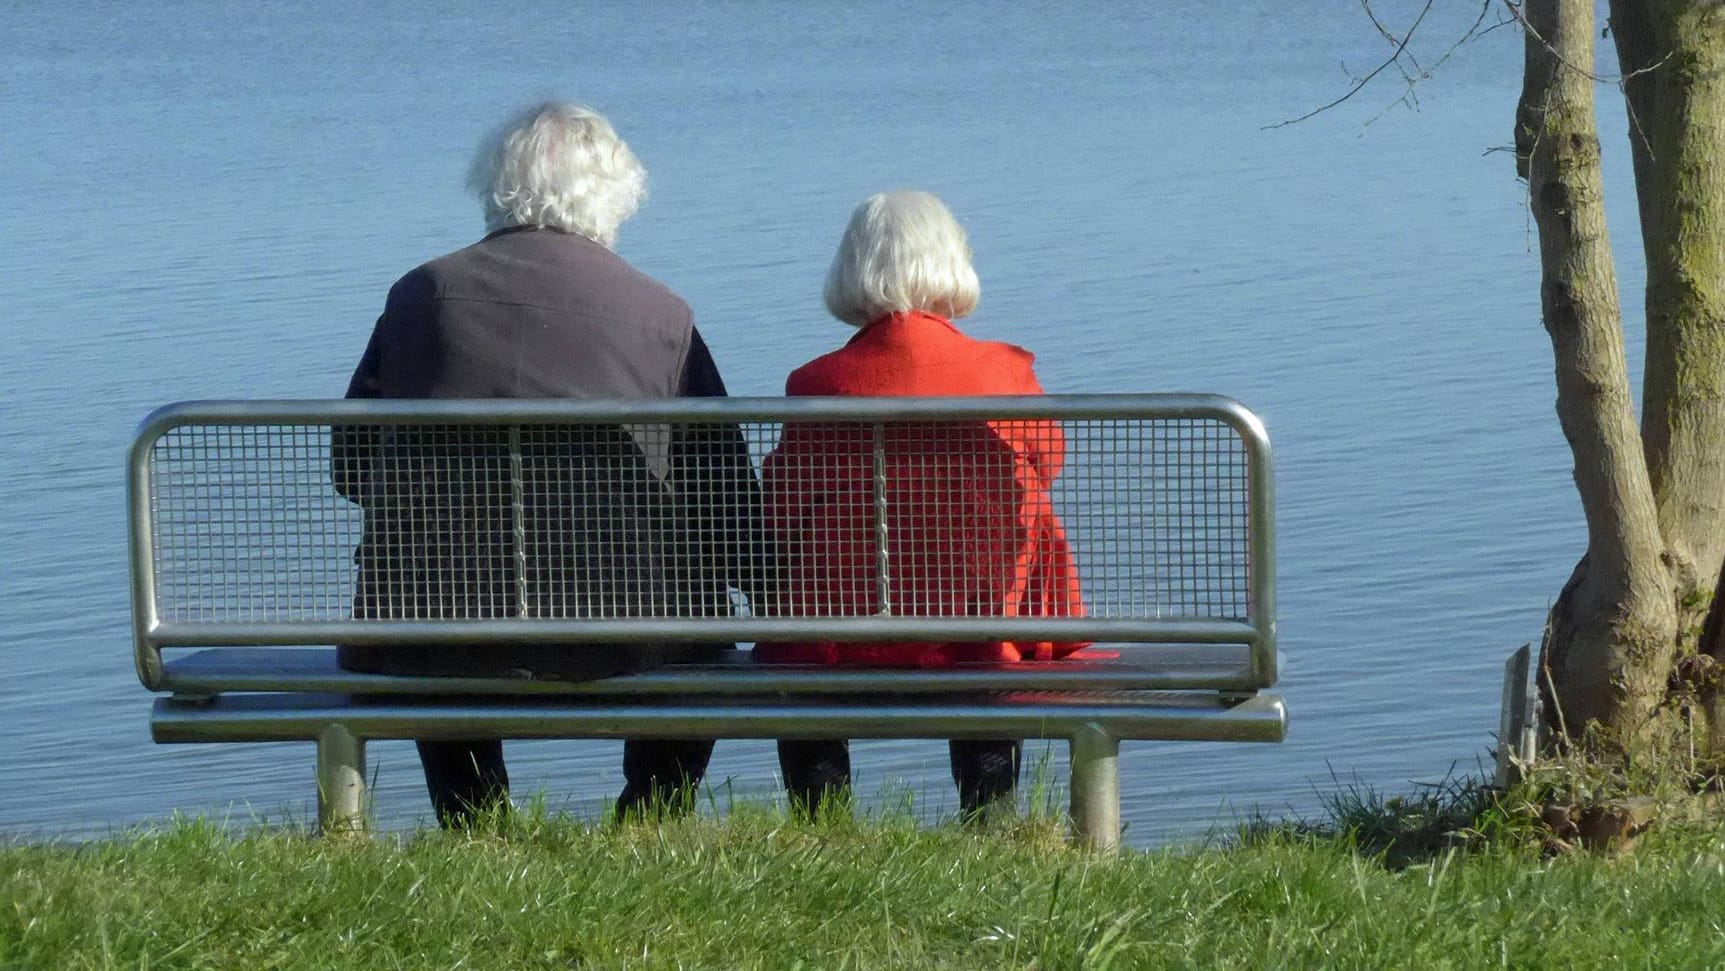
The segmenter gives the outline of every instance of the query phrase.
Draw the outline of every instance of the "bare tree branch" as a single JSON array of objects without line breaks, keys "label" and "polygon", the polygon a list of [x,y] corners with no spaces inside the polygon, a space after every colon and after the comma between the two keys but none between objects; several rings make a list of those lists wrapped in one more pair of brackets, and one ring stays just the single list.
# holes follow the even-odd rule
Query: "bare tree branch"
[{"label": "bare tree branch", "polygon": [[1613,75],[1601,75],[1577,65],[1556,50],[1525,17],[1520,0],[1503,0],[1504,5],[1510,12],[1513,18],[1533,40],[1542,46],[1563,67],[1598,83],[1614,84],[1621,88],[1627,80],[1659,69],[1669,62],[1676,52],[1672,51],[1656,62],[1630,72]]},{"label": "bare tree branch", "polygon": [[1395,48],[1392,54],[1372,71],[1363,77],[1353,79],[1353,86],[1343,96],[1302,116],[1262,127],[1266,130],[1284,127],[1301,122],[1341,104],[1363,89],[1388,67],[1395,66],[1402,77],[1404,88],[1402,95],[1386,105],[1366,122],[1367,128],[1399,104],[1417,110],[1421,106],[1416,89],[1419,83],[1429,79],[1466,43],[1484,34],[1515,21],[1509,18],[1486,26],[1487,17],[1496,0],[1479,0],[1479,13],[1466,31],[1446,49],[1442,55],[1429,66],[1422,65],[1409,48],[1414,35],[1434,4],[1428,2],[1403,36],[1399,37],[1377,15],[1370,0],[1360,0],[1362,8],[1381,37]]},{"label": "bare tree branch", "polygon": [[[1364,11],[1380,35],[1393,47],[1399,47],[1403,45],[1403,40],[1392,34],[1376,15],[1371,5],[1371,0],[1361,0],[1361,5]],[[1405,56],[1413,66],[1416,72],[1422,75],[1425,73],[1411,52],[1406,52]],[[1405,80],[1411,84],[1416,79],[1403,68],[1401,72]]]},{"label": "bare tree branch", "polygon": [[1631,79],[1660,69],[1676,55],[1675,48],[1653,63],[1626,73],[1609,76],[1597,74],[1591,70],[1578,66],[1555,49],[1528,20],[1521,8],[1522,0],[1503,0],[1514,21],[1520,25],[1527,36],[1540,46],[1563,68],[1576,73],[1596,83],[1614,84],[1625,97],[1628,118],[1634,133],[1651,157],[1654,150],[1632,100],[1627,97],[1626,83]]},{"label": "bare tree branch", "polygon": [[1457,50],[1474,38],[1504,25],[1510,21],[1500,21],[1482,30],[1481,28],[1492,5],[1493,0],[1481,0],[1481,9],[1475,21],[1463,35],[1451,45],[1439,59],[1430,68],[1421,74],[1422,79],[1428,78],[1454,55]]},{"label": "bare tree branch", "polygon": [[1337,106],[1349,100],[1371,82],[1375,77],[1394,64],[1399,64],[1399,59],[1436,0],[1428,0],[1415,20],[1390,57],[1365,76],[1357,81],[1346,93],[1332,101],[1295,118],[1264,126],[1261,130],[1272,130],[1299,123]]}]

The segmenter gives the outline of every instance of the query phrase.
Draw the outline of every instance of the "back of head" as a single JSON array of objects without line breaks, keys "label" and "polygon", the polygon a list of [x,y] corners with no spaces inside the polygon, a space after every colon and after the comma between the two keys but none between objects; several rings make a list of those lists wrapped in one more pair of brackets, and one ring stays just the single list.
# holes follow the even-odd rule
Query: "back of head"
[{"label": "back of head", "polygon": [[553,228],[587,237],[608,247],[613,246],[618,228],[635,212],[646,194],[646,172],[605,118],[583,104],[544,103],[517,116],[495,131],[482,145],[468,176],[468,188],[483,200],[487,228],[493,230],[514,226]]},{"label": "back of head", "polygon": [[959,319],[972,311],[980,299],[980,286],[971,262],[971,253],[966,233],[940,199],[926,191],[901,190],[873,195],[854,210],[829,270],[823,293],[828,310],[837,318],[857,327],[891,313],[919,310]]}]

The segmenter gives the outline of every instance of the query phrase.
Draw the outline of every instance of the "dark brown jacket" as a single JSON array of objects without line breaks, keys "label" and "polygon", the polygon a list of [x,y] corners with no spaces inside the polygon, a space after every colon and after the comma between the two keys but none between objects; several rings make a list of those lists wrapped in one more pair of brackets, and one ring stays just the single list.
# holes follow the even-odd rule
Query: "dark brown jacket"
[{"label": "dark brown jacket", "polygon": [[[731,585],[752,593],[766,567],[758,488],[741,434],[734,424],[666,431],[615,426],[518,428],[479,427],[337,428],[332,445],[332,476],[339,491],[366,511],[354,605],[355,618],[448,619],[729,615]],[[521,228],[500,231],[471,246],[418,267],[395,284],[348,390],[349,398],[638,398],[725,395],[722,380],[683,300],[596,242],[554,230]],[[383,673],[597,676],[650,667],[667,659],[733,645],[403,645],[341,648],[343,667]],[[520,531],[510,510],[520,501]]]}]

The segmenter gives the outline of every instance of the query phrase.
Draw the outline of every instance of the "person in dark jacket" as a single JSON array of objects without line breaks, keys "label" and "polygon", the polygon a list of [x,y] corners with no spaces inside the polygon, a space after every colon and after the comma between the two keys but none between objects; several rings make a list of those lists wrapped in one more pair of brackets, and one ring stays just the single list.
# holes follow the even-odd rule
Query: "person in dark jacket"
[{"label": "person in dark jacket", "polygon": [[[331,446],[335,488],[365,511],[354,606],[355,619],[478,619],[494,617],[716,616],[731,613],[730,586],[752,592],[760,560],[717,557],[717,549],[767,551],[759,536],[759,492],[742,435],[734,424],[667,428],[487,426],[337,428]],[[583,105],[545,103],[503,127],[483,148],[468,182],[483,202],[489,232],[480,242],[417,267],[395,283],[347,390],[348,398],[630,398],[725,396],[726,388],[684,300],[613,253],[616,232],[645,196],[645,171],[605,118]],[[727,649],[735,645],[542,645],[342,645],[339,663],[350,670],[396,674],[590,678],[634,671]],[[422,740],[417,743],[433,807],[444,826],[463,825],[482,807],[507,804],[507,772],[498,740]],[[626,741],[619,813],[686,800],[709,763],[712,740]]]}]

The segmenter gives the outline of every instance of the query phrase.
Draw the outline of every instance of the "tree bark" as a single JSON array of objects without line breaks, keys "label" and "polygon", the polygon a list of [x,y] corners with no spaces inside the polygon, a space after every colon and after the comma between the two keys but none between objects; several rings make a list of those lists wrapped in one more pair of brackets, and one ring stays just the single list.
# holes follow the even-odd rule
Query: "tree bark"
[{"label": "tree bark", "polygon": [[1701,719],[1700,742],[1707,754],[1715,758],[1725,754],[1725,664],[1720,663],[1725,654],[1725,570],[1721,570],[1711,604],[1699,637],[1696,656],[1683,658],[1678,663],[1675,685]]},{"label": "tree bark", "polygon": [[1631,400],[1616,282],[1606,224],[1592,83],[1594,27],[1593,0],[1528,0],[1525,6],[1526,62],[1516,135],[1518,170],[1528,179],[1530,204],[1539,232],[1542,269],[1541,311],[1554,348],[1559,420],[1575,461],[1574,475],[1587,524],[1588,548],[1552,609],[1541,659],[1541,685],[1554,726],[1576,734],[1590,721],[1617,732],[1636,730],[1665,696],[1677,626],[1674,597],[1651,484]]},{"label": "tree bark", "polygon": [[1642,436],[1660,526],[1675,579],[1682,628],[1687,638],[1702,618],[1725,556],[1725,9],[1715,0],[1611,0],[1611,26],[1622,69],[1647,271],[1646,297],[1647,362],[1644,374]]}]

